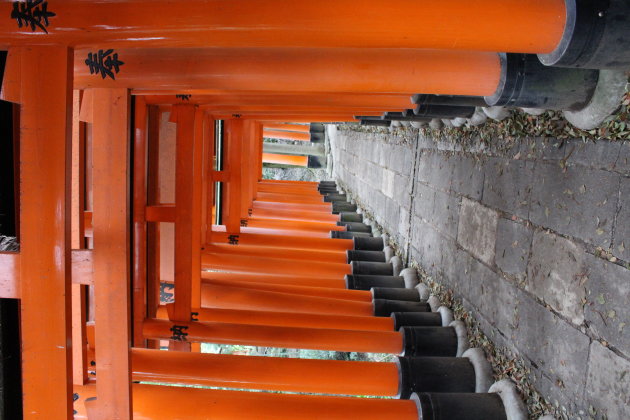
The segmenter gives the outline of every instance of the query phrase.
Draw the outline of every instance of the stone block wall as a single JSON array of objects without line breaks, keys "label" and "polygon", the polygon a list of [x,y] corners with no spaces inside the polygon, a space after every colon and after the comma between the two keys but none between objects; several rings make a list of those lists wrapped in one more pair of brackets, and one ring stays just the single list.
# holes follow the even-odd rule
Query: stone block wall
[{"label": "stone block wall", "polygon": [[526,360],[535,386],[549,401],[565,408],[568,417],[621,419],[630,418],[630,144],[605,142],[587,143],[577,140],[555,144],[553,140],[523,139],[510,143],[465,148],[449,139],[436,141],[410,129],[391,134],[383,129],[365,132],[329,127],[334,176],[394,239],[409,262],[415,261],[439,282],[449,287],[475,317],[488,337]]}]

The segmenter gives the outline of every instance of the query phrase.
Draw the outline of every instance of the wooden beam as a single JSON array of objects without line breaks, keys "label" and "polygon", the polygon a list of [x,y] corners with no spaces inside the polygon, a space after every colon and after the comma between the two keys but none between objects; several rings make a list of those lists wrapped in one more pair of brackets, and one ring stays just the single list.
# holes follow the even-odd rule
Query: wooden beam
[{"label": "wooden beam", "polygon": [[72,51],[66,47],[32,46],[12,49],[12,60],[20,60],[20,78],[19,85],[21,109],[20,124],[20,155],[21,209],[20,255],[23,396],[25,419],[72,419],[71,295],[70,258],[70,191],[72,92]]},{"label": "wooden beam", "polygon": [[176,118],[177,127],[176,140],[177,144],[176,161],[176,189],[175,196],[176,204],[175,227],[175,298],[173,314],[173,320],[182,321],[187,321],[191,319],[192,279],[192,256],[193,252],[192,237],[200,232],[193,232],[192,227],[194,192],[194,144],[196,107],[192,105],[174,105],[171,118]]},{"label": "wooden beam", "polygon": [[129,198],[129,92],[125,89],[95,89],[93,93],[93,175],[94,277],[96,308],[95,330],[96,356],[98,367],[97,397],[100,419],[132,420],[132,404],[130,382],[130,250],[129,223],[130,217]]}]

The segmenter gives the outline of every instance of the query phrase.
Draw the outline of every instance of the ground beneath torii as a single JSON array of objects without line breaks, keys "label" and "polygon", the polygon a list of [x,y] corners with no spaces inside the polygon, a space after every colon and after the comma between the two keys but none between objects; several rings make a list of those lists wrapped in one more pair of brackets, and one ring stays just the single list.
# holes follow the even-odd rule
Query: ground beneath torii
[{"label": "ground beneath torii", "polygon": [[497,377],[513,377],[525,395],[532,417],[551,411],[559,418],[630,419],[630,222],[630,142],[585,142],[581,139],[527,138],[515,133],[517,139],[469,141],[462,145],[455,130],[438,136],[429,130],[368,128],[328,126],[333,157],[333,175],[387,231],[411,264],[417,264],[425,270],[432,285],[468,322],[474,333],[473,344],[482,345],[493,360]]}]

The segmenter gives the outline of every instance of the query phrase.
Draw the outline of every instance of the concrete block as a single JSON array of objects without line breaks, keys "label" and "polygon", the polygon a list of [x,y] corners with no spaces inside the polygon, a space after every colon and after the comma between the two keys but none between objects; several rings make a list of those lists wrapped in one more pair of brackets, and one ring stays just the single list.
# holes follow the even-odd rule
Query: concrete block
[{"label": "concrete block", "polygon": [[519,350],[523,354],[548,378],[552,381],[566,393],[575,396],[583,395],[586,378],[585,367],[588,359],[590,339],[585,335],[535,301],[530,295],[520,289],[515,289],[518,303],[516,311],[517,328],[511,333],[511,339]]},{"label": "concrete block", "polygon": [[583,301],[585,297],[584,281],[585,277],[584,250],[580,245],[554,234],[535,231],[532,244],[532,254],[528,266],[528,276],[526,286],[527,290],[548,304],[555,310],[571,320],[574,324],[579,325],[583,323],[584,317]]},{"label": "concrete block", "polygon": [[587,253],[584,258],[586,267],[585,273],[586,279],[584,286],[587,291],[586,295],[585,316],[587,324],[594,335],[608,342],[630,358],[630,307],[628,303],[630,296],[630,270]]},{"label": "concrete block", "polygon": [[451,190],[456,192],[469,198],[477,201],[481,200],[484,187],[484,171],[482,166],[479,162],[468,156],[460,154],[455,156],[451,159],[453,163],[452,181],[450,186]]},{"label": "concrete block", "polygon": [[450,189],[451,177],[453,169],[453,163],[449,161],[448,155],[438,152],[425,152],[422,154],[418,164],[417,179],[424,182],[432,187],[432,188],[446,190]]},{"label": "concrete block", "polygon": [[534,164],[531,162],[501,158],[490,158],[485,165],[485,176],[482,203],[488,206],[499,209],[508,213],[516,215],[527,220],[529,211],[531,183],[533,172]]},{"label": "concrete block", "polygon": [[523,140],[521,144],[521,159],[536,160],[559,160],[564,159],[567,149],[563,143],[553,138],[530,138],[532,139]]},{"label": "concrete block", "polygon": [[526,277],[528,260],[533,233],[532,229],[522,224],[506,219],[501,218],[498,220],[497,233],[497,238],[495,246],[495,260],[497,267],[507,274],[521,280]]},{"label": "concrete block", "polygon": [[599,413],[606,415],[608,419],[630,419],[630,362],[614,353],[595,340],[591,345],[588,369],[588,378],[585,395],[587,400],[595,407]]},{"label": "concrete block", "polygon": [[381,190],[389,199],[393,198],[394,194],[394,190],[401,187],[395,183],[395,173],[388,169],[381,169],[381,178],[382,182],[381,186]]},{"label": "concrete block", "polygon": [[454,239],[457,237],[459,213],[460,198],[441,191],[436,191],[434,196],[433,211],[429,221],[438,231],[447,236]]},{"label": "concrete block", "polygon": [[473,255],[489,265],[494,265],[496,235],[497,231],[498,216],[497,212],[466,198],[462,198],[462,202],[460,208],[457,241],[462,247]]},{"label": "concrete block", "polygon": [[619,206],[619,210],[617,214],[614,228],[612,252],[615,256],[626,261],[630,261],[630,179],[626,178],[621,178],[621,185],[619,197],[620,199]]},{"label": "concrete block", "polygon": [[566,160],[569,165],[575,164],[589,167],[611,171],[615,169],[622,142],[612,142],[604,140],[593,142],[585,142],[581,140],[571,140],[566,143],[567,153],[568,156]]},{"label": "concrete block", "polygon": [[619,189],[619,175],[597,169],[593,169],[581,167],[570,167],[565,170],[556,164],[538,163],[535,168],[532,184],[531,202],[529,219],[536,224],[553,229],[560,233],[576,237],[594,245],[606,248],[610,247],[612,236],[612,226],[616,211]]},{"label": "concrete block", "polygon": [[419,182],[416,182],[413,204],[413,210],[415,215],[422,218],[426,220],[430,220],[433,210],[433,204],[435,195],[435,191],[431,188]]},{"label": "concrete block", "polygon": [[492,326],[496,328],[505,336],[509,336],[512,331],[518,327],[518,313],[516,310],[517,303],[516,292],[516,287],[504,279],[498,274],[476,260],[472,260],[470,267],[470,281],[467,298],[484,316]]},{"label": "concrete block", "polygon": [[630,142],[619,142],[620,144],[619,154],[617,160],[615,164],[615,171],[619,172],[627,176],[630,176]]}]

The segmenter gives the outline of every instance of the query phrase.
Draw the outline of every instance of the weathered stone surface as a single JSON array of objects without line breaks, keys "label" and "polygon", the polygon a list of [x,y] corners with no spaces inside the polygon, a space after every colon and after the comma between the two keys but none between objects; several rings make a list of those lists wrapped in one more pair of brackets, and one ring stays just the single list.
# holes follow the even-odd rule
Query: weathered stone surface
[{"label": "weathered stone surface", "polygon": [[485,177],[482,202],[486,205],[518,216],[527,220],[529,209],[531,182],[534,164],[521,160],[509,160],[498,158],[490,158],[485,166]]},{"label": "weathered stone surface", "polygon": [[530,295],[520,289],[516,289],[518,303],[515,318],[517,322],[517,328],[512,332],[511,339],[519,350],[539,369],[545,372],[545,375],[560,387],[574,396],[582,396],[586,379],[585,367],[587,362],[590,342],[589,338],[585,335],[535,301]]},{"label": "weathered stone surface", "polygon": [[619,209],[616,218],[614,229],[612,252],[614,255],[626,261],[630,261],[630,179],[626,178],[622,178],[619,199]]},{"label": "weathered stone surface", "polygon": [[435,193],[435,190],[419,182],[416,182],[413,204],[414,209],[413,210],[415,215],[425,220],[430,220],[433,210],[433,205]]},{"label": "weathered stone surface", "polygon": [[526,289],[548,304],[555,310],[570,319],[574,324],[579,325],[584,321],[583,299],[585,299],[585,292],[584,283],[586,279],[586,272],[584,264],[584,248],[566,239],[556,235],[544,232],[535,232],[532,244],[532,253],[528,268],[528,277],[526,285]]},{"label": "weathered stone surface", "polygon": [[567,149],[563,144],[563,143],[555,139],[543,138],[529,138],[522,140],[520,154],[522,159],[535,160],[559,160],[564,159]]},{"label": "weathered stone surface", "polygon": [[518,326],[517,309],[516,287],[508,282],[499,275],[484,265],[472,259],[470,269],[470,283],[468,291],[467,298],[488,321],[492,325],[502,333],[507,336]]},{"label": "weathered stone surface", "polygon": [[579,167],[568,167],[565,172],[558,164],[537,163],[534,172],[530,212],[530,220],[539,225],[553,229],[560,233],[576,237],[594,245],[606,248],[610,246],[612,234],[612,227],[618,199],[619,176],[602,170]]},{"label": "weathered stone surface", "polygon": [[572,140],[567,142],[566,146],[567,152],[567,157],[566,162],[570,165],[576,164],[592,168],[602,169],[611,171],[615,169],[621,146],[621,142],[600,141],[594,142],[585,142],[581,140]]},{"label": "weathered stone surface", "polygon": [[585,283],[587,304],[585,306],[585,317],[591,330],[595,335],[607,341],[630,358],[630,270],[587,253],[585,259],[587,280]]},{"label": "weathered stone surface", "polygon": [[497,237],[495,249],[495,259],[497,267],[505,273],[522,281],[526,275],[531,242],[533,233],[531,228],[519,223],[506,219],[501,218],[498,220],[497,233]]},{"label": "weathered stone surface", "polygon": [[460,199],[447,193],[436,191],[434,197],[433,210],[429,222],[440,232],[445,235],[454,239],[457,235]]},{"label": "weathered stone surface", "polygon": [[395,174],[393,171],[386,169],[381,169],[380,172],[382,182],[381,185],[381,190],[385,195],[391,199],[394,195],[394,190],[402,187],[395,184]]},{"label": "weathered stone surface", "polygon": [[588,370],[588,379],[586,389],[586,397],[600,414],[606,414],[608,419],[630,419],[630,362],[618,356],[595,340],[591,345]]},{"label": "weathered stone surface", "polygon": [[615,171],[619,172],[627,176],[630,175],[630,142],[621,142],[620,145],[619,155],[615,164]]},{"label": "weathered stone surface", "polygon": [[483,166],[476,160],[466,155],[456,155],[450,159],[453,165],[452,181],[450,185],[452,191],[477,201],[481,199],[482,194],[484,187],[484,173]]},{"label": "weathered stone surface", "polygon": [[494,265],[496,235],[497,233],[498,214],[494,211],[474,201],[463,197],[460,210],[457,242],[465,249],[488,265]]}]

